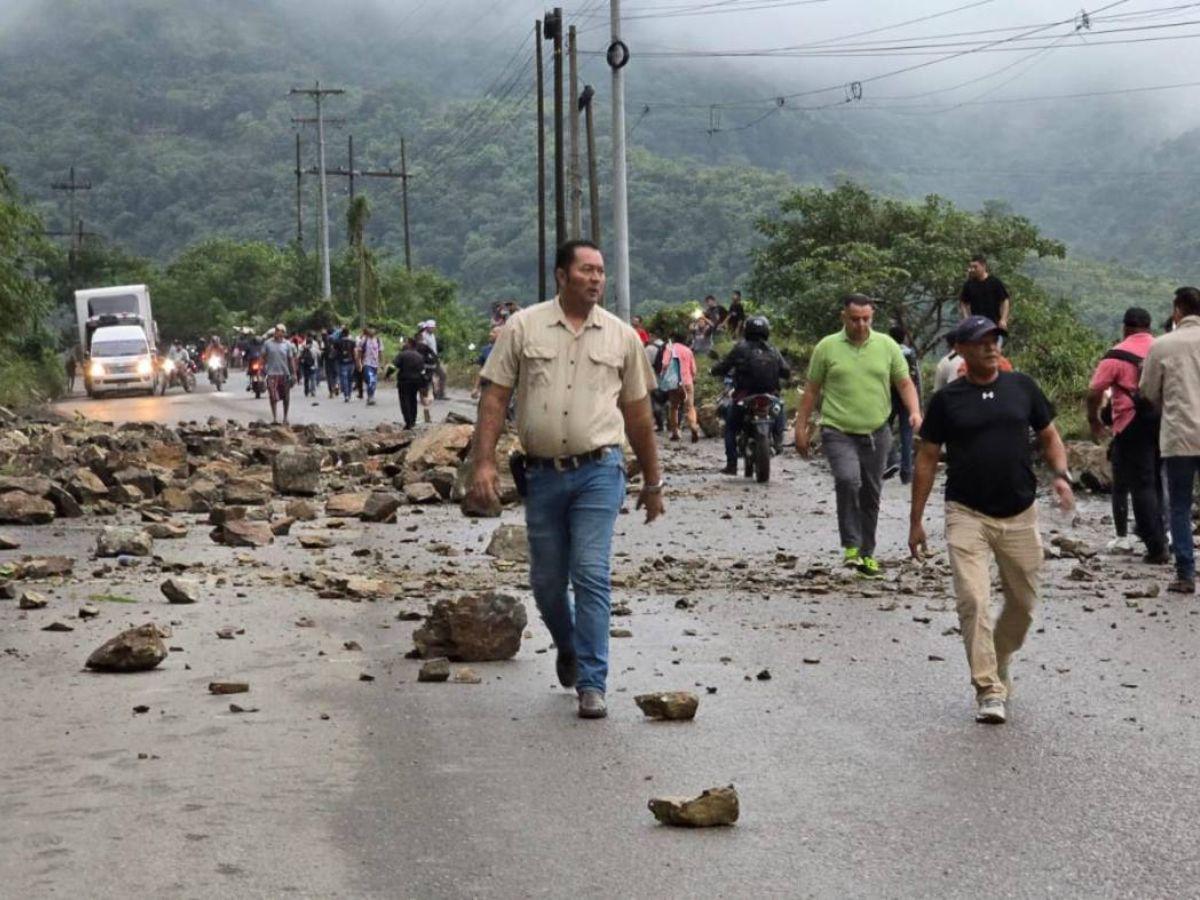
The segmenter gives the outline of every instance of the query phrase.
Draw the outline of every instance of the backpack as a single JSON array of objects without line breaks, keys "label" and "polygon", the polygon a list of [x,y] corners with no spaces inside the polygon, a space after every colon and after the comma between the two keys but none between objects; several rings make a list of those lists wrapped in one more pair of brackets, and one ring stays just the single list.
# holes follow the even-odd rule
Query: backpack
[{"label": "backpack", "polygon": [[780,367],[776,353],[766,345],[750,346],[746,359],[738,367],[737,380],[737,389],[753,393],[768,393],[778,390]]},{"label": "backpack", "polygon": [[300,361],[302,366],[309,367],[314,367],[316,362],[312,346],[306,345],[301,354]]},{"label": "backpack", "polygon": [[658,379],[658,389],[665,392],[674,391],[681,387],[682,383],[681,372],[681,365],[678,357],[673,354],[667,366],[666,370],[661,372]]},{"label": "backpack", "polygon": [[[1131,400],[1134,408],[1134,421],[1157,426],[1161,414],[1148,399],[1144,398],[1138,388],[1131,391],[1115,383],[1112,389],[1124,391]],[[1139,382],[1142,374],[1144,358],[1130,352],[1114,348],[1106,353],[1101,359],[1115,359],[1134,365],[1137,370]],[[1111,426],[1113,422],[1111,396],[1106,402],[1100,413],[1101,421],[1106,425]]]}]

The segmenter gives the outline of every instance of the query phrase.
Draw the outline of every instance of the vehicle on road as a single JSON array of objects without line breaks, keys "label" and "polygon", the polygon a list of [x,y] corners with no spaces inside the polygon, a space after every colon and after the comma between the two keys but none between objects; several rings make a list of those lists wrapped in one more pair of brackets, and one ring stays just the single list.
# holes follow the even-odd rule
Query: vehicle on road
[{"label": "vehicle on road", "polygon": [[108,391],[125,391],[138,390],[153,394],[161,378],[152,349],[142,328],[135,325],[117,325],[97,328],[91,336],[91,353],[85,369],[85,387],[89,397]]},{"label": "vehicle on road", "polygon": [[228,379],[228,371],[225,359],[223,355],[216,353],[209,353],[206,360],[206,366],[209,382],[214,385],[216,391],[221,391],[225,383]]},{"label": "vehicle on road", "polygon": [[152,315],[149,291],[145,285],[127,285],[75,291],[79,346],[85,360],[84,378],[85,388],[89,396],[111,390],[156,392],[162,377],[156,358],[157,334]]},{"label": "vehicle on road", "polygon": [[260,399],[263,395],[266,389],[265,370],[265,360],[260,356],[250,360],[247,366],[247,372],[249,380],[248,389],[253,391],[256,399]]},{"label": "vehicle on road", "polygon": [[770,464],[773,453],[772,430],[773,424],[783,408],[781,399],[773,394],[750,394],[736,402],[743,410],[741,427],[737,437],[738,454],[744,460],[744,477],[755,477],[759,483],[768,482],[770,475]]},{"label": "vehicle on road", "polygon": [[163,359],[161,365],[160,394],[165,395],[168,388],[176,386],[182,387],[185,392],[189,393],[194,390],[196,383],[195,374],[190,364],[179,363],[168,357]]}]

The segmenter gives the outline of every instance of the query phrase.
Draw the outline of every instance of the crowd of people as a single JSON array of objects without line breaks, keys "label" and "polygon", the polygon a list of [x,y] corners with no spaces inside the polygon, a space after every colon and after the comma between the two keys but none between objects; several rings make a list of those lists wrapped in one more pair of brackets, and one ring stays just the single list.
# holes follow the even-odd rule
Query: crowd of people
[{"label": "crowd of people", "polygon": [[[1049,470],[1050,497],[1062,509],[1074,508],[1073,480],[1052,405],[1032,376],[1014,370],[1004,351],[1014,313],[1012,296],[981,255],[970,259],[958,300],[961,319],[946,333],[946,354],[937,362],[932,391],[922,398],[920,366],[902,326],[876,331],[877,300],[859,293],[842,297],[842,328],[818,342],[809,361],[794,426],[795,449],[808,458],[817,435],[833,476],[841,561],[864,579],[883,577],[875,551],[883,481],[897,474],[911,489],[908,549],[917,560],[928,556],[925,514],[938,469],[945,460],[945,536],[978,722],[1006,722],[1012,690],[1011,664],[1032,623],[1043,559],[1037,512],[1036,448]],[[737,472],[729,435],[736,433],[740,394],[781,391],[791,375],[788,363],[769,342],[769,321],[749,313],[736,292],[727,311],[709,296],[689,327],[655,338],[638,316],[627,327],[600,306],[605,280],[602,253],[588,241],[572,241],[560,248],[556,262],[557,297],[496,321],[481,366],[477,466],[469,500],[484,506],[498,501],[498,477],[491,454],[514,400],[517,430],[526,454],[513,470],[526,501],[533,595],[556,644],[559,680],[577,691],[580,717],[605,716],[612,528],[625,490],[619,447],[627,437],[644,475],[638,502],[650,522],[664,514],[663,476],[653,435],[656,427],[676,442],[684,425],[698,441],[694,386],[722,328],[738,342],[710,371],[731,383],[726,420],[727,472]],[[1111,442],[1116,549],[1133,547],[1126,534],[1129,499],[1145,565],[1176,564],[1171,592],[1194,594],[1193,495],[1200,454],[1200,290],[1182,287],[1174,296],[1170,333],[1154,338],[1149,313],[1139,308],[1125,312],[1123,339],[1097,363],[1086,406],[1094,437]],[[1003,602],[993,622],[992,563],[998,568]],[[779,450],[786,422],[778,421],[773,436]]]}]

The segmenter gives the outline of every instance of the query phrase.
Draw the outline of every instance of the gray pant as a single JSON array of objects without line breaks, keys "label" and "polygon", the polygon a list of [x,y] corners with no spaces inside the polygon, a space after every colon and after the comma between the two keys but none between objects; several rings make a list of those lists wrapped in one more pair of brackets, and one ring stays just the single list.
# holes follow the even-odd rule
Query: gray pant
[{"label": "gray pant", "polygon": [[858,548],[863,556],[874,556],[876,533],[883,474],[891,442],[890,431],[885,424],[873,433],[864,435],[848,434],[829,427],[822,427],[822,445],[835,479],[838,524],[842,548]]}]

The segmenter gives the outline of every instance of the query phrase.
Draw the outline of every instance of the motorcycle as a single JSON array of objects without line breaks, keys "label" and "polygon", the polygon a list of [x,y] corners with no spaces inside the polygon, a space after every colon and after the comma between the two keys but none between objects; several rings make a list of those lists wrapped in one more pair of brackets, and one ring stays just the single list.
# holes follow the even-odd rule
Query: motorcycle
[{"label": "motorcycle", "polygon": [[178,386],[183,388],[185,392],[190,393],[196,386],[195,376],[191,366],[187,364],[181,364],[170,358],[166,358],[162,361],[160,383],[160,395],[164,395],[169,387]]},{"label": "motorcycle", "polygon": [[249,380],[248,390],[253,390],[256,399],[260,399],[265,391],[266,387],[265,374],[265,364],[261,357],[250,361],[247,366],[247,372]]},{"label": "motorcycle", "polygon": [[744,460],[744,477],[755,477],[758,483],[768,482],[770,475],[770,463],[773,452],[773,426],[777,417],[782,411],[782,402],[779,397],[769,394],[752,394],[737,402],[743,412],[741,426],[737,438],[738,453]]},{"label": "motorcycle", "polygon": [[228,373],[223,356],[216,354],[211,354],[208,358],[206,365],[209,382],[214,385],[217,392],[221,391],[225,382],[228,378]]}]

